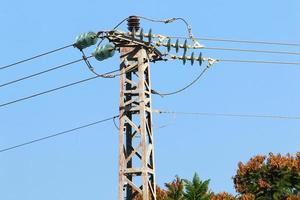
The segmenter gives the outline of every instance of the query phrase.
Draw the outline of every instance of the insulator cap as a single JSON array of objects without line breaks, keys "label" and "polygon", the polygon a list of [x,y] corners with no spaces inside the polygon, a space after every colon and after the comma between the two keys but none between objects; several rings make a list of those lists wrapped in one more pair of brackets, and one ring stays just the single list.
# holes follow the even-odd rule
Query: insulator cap
[{"label": "insulator cap", "polygon": [[171,49],[171,39],[170,37],[167,44],[167,49],[169,53]]},{"label": "insulator cap", "polygon": [[79,36],[76,37],[76,40],[74,46],[81,50],[88,47],[93,45],[97,43],[98,37],[97,39],[97,34],[93,32],[87,32],[89,33],[84,33],[79,35]]},{"label": "insulator cap", "polygon": [[184,50],[184,53],[188,52],[187,51],[188,46],[187,45],[187,41],[186,39],[183,46]]},{"label": "insulator cap", "polygon": [[184,53],[182,57],[183,63],[184,66],[186,64],[187,56],[186,58],[186,53]]},{"label": "insulator cap", "polygon": [[150,29],[148,33],[148,43],[151,44],[153,37],[152,33],[152,29]]},{"label": "insulator cap", "polygon": [[179,40],[177,38],[175,46],[176,50],[176,53],[178,53],[179,49]]},{"label": "insulator cap", "polygon": [[202,56],[202,52],[200,52],[198,59],[200,67],[202,64],[203,59]]},{"label": "insulator cap", "polygon": [[141,28],[139,35],[140,33],[140,40],[143,40],[144,39],[144,35],[143,28]]},{"label": "insulator cap", "polygon": [[103,46],[99,46],[96,48],[92,54],[98,61],[102,61],[113,56],[115,52],[115,48],[114,45],[109,43],[110,44],[107,44]]},{"label": "insulator cap", "polygon": [[127,20],[128,30],[132,32],[134,30],[136,32],[139,30],[140,26],[140,21],[139,17],[135,16],[129,16]]},{"label": "insulator cap", "polygon": [[192,52],[191,57],[191,65],[193,65],[195,60],[194,53],[195,52]]}]

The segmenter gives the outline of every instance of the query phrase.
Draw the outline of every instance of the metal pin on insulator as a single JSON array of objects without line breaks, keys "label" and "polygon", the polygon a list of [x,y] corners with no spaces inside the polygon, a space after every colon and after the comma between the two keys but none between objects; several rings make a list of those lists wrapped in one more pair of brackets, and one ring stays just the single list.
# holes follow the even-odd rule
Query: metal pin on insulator
[{"label": "metal pin on insulator", "polygon": [[179,40],[177,39],[175,44],[176,52],[177,54],[179,50]]},{"label": "metal pin on insulator", "polygon": [[136,34],[136,32],[135,28],[133,28],[131,36],[132,36],[132,39],[134,39]]},{"label": "metal pin on insulator", "polygon": [[169,53],[171,49],[171,39],[170,37],[167,44],[167,49]]},{"label": "metal pin on insulator", "polygon": [[115,49],[114,45],[113,45],[109,43],[110,44],[107,44],[103,46],[99,46],[96,48],[92,54],[98,61],[102,61],[113,56],[115,53]]},{"label": "metal pin on insulator", "polygon": [[81,50],[93,45],[97,43],[98,37],[97,39],[97,34],[93,32],[87,32],[89,33],[84,33],[79,35],[79,36],[76,37],[74,46],[79,49]]},{"label": "metal pin on insulator", "polygon": [[155,45],[159,47],[163,44],[159,41],[156,41]]}]

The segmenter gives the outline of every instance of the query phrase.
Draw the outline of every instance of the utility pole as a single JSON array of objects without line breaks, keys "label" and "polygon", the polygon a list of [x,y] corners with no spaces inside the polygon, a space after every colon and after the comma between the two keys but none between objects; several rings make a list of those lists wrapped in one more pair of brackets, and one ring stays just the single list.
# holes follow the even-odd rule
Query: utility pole
[{"label": "utility pole", "polygon": [[[143,29],[140,30],[140,19],[136,16],[131,16],[127,18],[129,32],[122,32],[116,30],[84,33],[77,37],[75,45],[83,54],[83,58],[91,71],[98,76],[108,78],[120,76],[120,95],[119,118],[120,123],[119,128],[119,177],[118,200],[133,200],[136,196],[143,200],[156,200],[156,186],[155,173],[154,150],[154,143],[152,123],[152,115],[151,94],[168,95],[177,93],[186,89],[196,82],[203,74],[216,60],[202,57],[202,52],[196,58],[193,51],[190,57],[186,55],[188,49],[197,49],[204,48],[195,39],[192,35],[190,26],[188,26],[188,30],[190,37],[194,44],[190,46],[186,39],[183,45],[179,43],[179,38],[175,43],[171,43],[171,38],[157,34],[152,34],[151,28],[147,34],[143,34]],[[188,59],[192,66],[196,60],[201,66],[203,61],[207,61],[208,65],[191,84],[175,92],[169,93],[159,93],[151,89],[150,62],[173,60],[182,60],[184,65]],[[97,60],[101,61],[113,56],[116,50],[120,50],[120,74],[97,74],[82,50],[97,43],[98,38],[102,39],[92,54]],[[162,54],[157,47],[165,47],[169,53],[173,47],[178,54],[179,49],[183,49],[183,56],[179,56],[166,53]],[[182,20],[186,23],[182,18],[172,18],[158,22],[169,23],[178,20]],[[100,43],[105,39],[109,40],[109,44],[100,46]],[[145,37],[149,41],[144,41]],[[152,40],[156,37],[156,41]]]},{"label": "utility pole", "polygon": [[[123,46],[120,46],[121,59],[120,70],[121,74],[120,79],[120,105],[119,109],[120,115],[119,119],[120,123],[119,134],[119,181],[118,200],[131,200],[137,195],[141,196],[143,200],[156,200],[156,185],[155,174],[154,151],[154,142],[152,124],[151,89],[150,63],[151,55],[147,47],[131,42]],[[128,27],[134,36],[136,31],[139,29],[139,19],[133,16],[128,19]]]}]

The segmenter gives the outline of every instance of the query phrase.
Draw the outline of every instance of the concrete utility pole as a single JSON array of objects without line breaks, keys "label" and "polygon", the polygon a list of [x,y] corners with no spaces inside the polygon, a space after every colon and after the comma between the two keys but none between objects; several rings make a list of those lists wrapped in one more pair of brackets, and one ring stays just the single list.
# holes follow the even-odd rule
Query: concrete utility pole
[{"label": "concrete utility pole", "polygon": [[[149,59],[151,59],[152,54],[149,53],[149,49],[145,46],[131,42],[126,45],[120,47],[121,59],[120,72],[121,70],[120,85],[120,110],[119,149],[119,181],[118,200],[131,200],[137,195],[141,196],[143,200],[156,200],[156,187],[155,174],[154,151],[154,142],[152,124],[151,91],[150,70]],[[129,30],[134,34],[139,28],[139,19],[133,16],[128,19]]]}]

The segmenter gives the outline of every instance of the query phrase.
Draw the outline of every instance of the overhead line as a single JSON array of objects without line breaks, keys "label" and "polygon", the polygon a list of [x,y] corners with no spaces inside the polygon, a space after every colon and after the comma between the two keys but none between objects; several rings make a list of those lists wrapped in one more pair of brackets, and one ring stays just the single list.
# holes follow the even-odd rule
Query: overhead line
[{"label": "overhead line", "polygon": [[72,132],[89,127],[105,122],[111,120],[112,120],[119,116],[117,115],[112,117],[111,117],[97,121],[84,125],[74,128],[68,130],[53,134],[43,137],[36,139],[23,143],[6,148],[0,150],[0,154],[1,153],[8,151],[25,146],[35,143],[39,142],[56,137]]},{"label": "overhead line", "polygon": [[203,47],[202,49],[212,50],[227,51],[231,51],[244,52],[261,53],[278,54],[296,55],[300,55],[300,52],[281,51],[262,50],[252,49],[247,49],[235,48],[231,48],[215,47]]},{"label": "overhead line", "polygon": [[39,96],[49,93],[59,90],[76,85],[82,83],[98,78],[98,76],[93,76],[95,77],[92,77],[78,81],[65,85],[55,88],[45,91],[38,93],[25,97],[11,101],[6,103],[0,104],[0,108],[13,104],[19,102],[33,98]]},{"label": "overhead line", "polygon": [[242,63],[252,63],[267,64],[271,64],[288,65],[300,65],[300,62],[290,62],[278,61],[274,61],[258,60],[247,60],[231,59],[217,59],[217,61],[224,62]]},{"label": "overhead line", "polygon": [[156,94],[162,96],[162,97],[167,96],[173,95],[181,92],[187,89],[196,83],[205,73],[209,68],[209,66],[205,67],[195,79],[190,83],[182,88],[172,92],[168,92],[164,93],[158,91],[152,90],[152,92],[151,90],[152,94]]},{"label": "overhead line", "polygon": [[275,115],[267,115],[249,114],[241,114],[223,113],[204,112],[185,112],[169,111],[157,110],[154,112],[161,114],[167,114],[188,115],[192,115],[207,116],[224,117],[228,117],[247,118],[264,118],[277,119],[296,120],[300,120],[300,116],[293,116]]},{"label": "overhead line", "polygon": [[47,73],[61,68],[74,64],[84,60],[83,58],[76,60],[60,65],[54,67],[43,71],[41,71],[37,73],[26,76],[15,80],[11,81],[1,84],[0,83],[0,88],[5,86],[13,84],[27,79]]},{"label": "overhead line", "polygon": [[25,97],[8,102],[1,104],[0,103],[0,108],[22,101],[33,98],[39,96],[49,93],[59,90],[76,85],[82,83],[98,78],[114,78],[121,74],[112,74],[118,70],[114,70],[103,74],[101,74],[88,78],[84,79],[74,82],[68,84],[55,88],[45,91],[38,93]]},{"label": "overhead line", "polygon": [[36,55],[35,56],[24,59],[11,64],[5,65],[0,67],[0,71],[1,70],[12,67],[13,66],[29,61],[43,56],[54,53],[55,52],[68,48],[73,46],[73,44],[69,44],[71,45],[67,45],[53,50],[43,53]]},{"label": "overhead line", "polygon": [[[262,41],[248,40],[236,40],[232,39],[216,38],[198,37],[194,38],[198,40],[209,41],[225,42],[234,43],[238,43],[255,44],[271,45],[288,46],[293,46],[300,47],[300,43],[295,43],[277,42]],[[168,36],[168,38],[186,39],[190,39],[189,37],[179,36]]]}]

